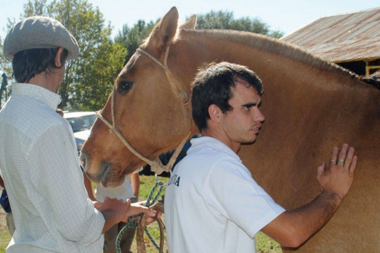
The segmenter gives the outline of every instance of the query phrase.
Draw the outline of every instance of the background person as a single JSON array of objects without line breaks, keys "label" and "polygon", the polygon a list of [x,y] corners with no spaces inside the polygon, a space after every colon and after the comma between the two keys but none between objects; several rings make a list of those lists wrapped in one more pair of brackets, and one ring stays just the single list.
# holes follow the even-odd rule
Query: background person
[{"label": "background person", "polygon": [[12,59],[13,74],[16,82],[12,87],[12,95],[0,113],[0,167],[11,205],[16,228],[11,241],[7,249],[8,253],[17,252],[103,252],[103,232],[121,221],[126,221],[129,216],[143,212],[153,217],[155,213],[142,206],[130,205],[130,201],[123,202],[116,200],[107,199],[102,203],[94,203],[88,198],[83,182],[83,175],[79,165],[73,133],[67,121],[55,112],[60,100],[57,92],[65,72],[65,61],[76,58],[80,52],[76,40],[64,26],[56,20],[45,17],[31,17],[18,22],[9,32],[4,41],[4,53],[7,58]]},{"label": "background person", "polygon": [[242,144],[251,144],[255,141],[265,119],[260,110],[262,89],[261,80],[250,70],[244,66],[223,62],[218,64],[212,64],[198,73],[193,84],[192,93],[192,109],[194,122],[201,132],[202,137],[191,140],[191,146],[186,156],[174,169],[165,194],[165,212],[168,246],[170,252],[233,252],[246,253],[256,252],[254,237],[260,230],[277,241],[283,246],[298,247],[321,228],[333,215],[346,195],[353,181],[357,160],[353,149],[344,144],[340,152],[334,147],[331,157],[331,161],[328,167],[323,162],[317,169],[317,180],[323,192],[310,203],[296,210],[286,211],[273,200],[253,179],[250,172],[242,163],[237,154]]}]

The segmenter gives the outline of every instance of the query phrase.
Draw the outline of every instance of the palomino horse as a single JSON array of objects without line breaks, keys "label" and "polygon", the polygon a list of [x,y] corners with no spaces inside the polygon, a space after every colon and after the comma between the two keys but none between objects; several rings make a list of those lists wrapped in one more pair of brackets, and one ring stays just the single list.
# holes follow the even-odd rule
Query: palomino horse
[{"label": "palomino horse", "polygon": [[267,119],[256,144],[243,146],[239,154],[257,182],[281,205],[289,210],[307,203],[321,192],[315,179],[317,166],[323,161],[328,161],[332,148],[346,142],[355,147],[359,160],[355,181],[348,195],[335,215],[325,226],[300,248],[297,252],[380,252],[380,91],[334,64],[330,64],[291,45],[260,35],[242,32],[206,30],[194,30],[195,17],[178,28],[178,12],[174,7],[156,26],[147,40],[136,52],[117,77],[112,95],[101,113],[113,130],[99,119],[94,124],[91,135],[83,147],[81,159],[90,178],[107,186],[119,185],[125,176],[146,163],[132,153],[116,135],[116,130],[133,149],[147,159],[152,159],[162,153],[176,148],[183,139],[197,131],[191,118],[191,107],[186,96],[191,92],[190,85],[198,68],[213,61],[227,61],[245,65],[256,72],[262,80],[265,89],[262,110]]}]

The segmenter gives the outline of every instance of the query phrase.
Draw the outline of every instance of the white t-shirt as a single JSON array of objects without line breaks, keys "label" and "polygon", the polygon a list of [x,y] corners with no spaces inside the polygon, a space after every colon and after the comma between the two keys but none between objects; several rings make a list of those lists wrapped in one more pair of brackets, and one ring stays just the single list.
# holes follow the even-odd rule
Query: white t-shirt
[{"label": "white t-shirt", "polygon": [[260,230],[279,215],[285,211],[281,206],[277,205],[269,195],[253,180],[250,172],[242,163],[238,155],[223,143],[211,137],[201,137],[191,141],[192,145],[186,156],[174,169],[165,194],[165,214],[168,248],[171,253],[183,252],[206,253],[214,252],[223,253],[248,253],[256,252],[254,237]]},{"label": "white t-shirt", "polygon": [[[104,187],[100,184],[97,184],[96,193],[95,191],[97,201],[102,202],[104,202],[104,199],[108,197],[109,198],[115,198],[120,200],[124,200],[136,197],[133,193],[133,188],[132,188],[130,175],[126,175],[124,183],[119,186],[115,187]],[[141,168],[132,173],[133,174],[138,173],[144,168]]]},{"label": "white t-shirt", "polygon": [[6,251],[10,253],[15,252],[41,253],[46,252],[102,252],[104,238],[102,232],[105,220],[102,214],[93,205],[92,201],[88,198],[83,181],[83,174],[80,168],[77,153],[76,146],[72,131],[67,121],[54,111],[60,101],[59,95],[37,85],[17,83],[13,85],[12,95],[0,114],[0,166],[9,198],[16,227],[13,237]]}]

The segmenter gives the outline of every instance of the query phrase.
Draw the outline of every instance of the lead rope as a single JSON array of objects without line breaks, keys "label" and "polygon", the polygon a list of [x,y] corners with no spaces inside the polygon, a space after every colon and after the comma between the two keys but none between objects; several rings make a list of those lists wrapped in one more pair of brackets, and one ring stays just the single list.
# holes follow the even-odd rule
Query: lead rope
[{"label": "lead rope", "polygon": [[[162,191],[164,186],[165,186],[163,182],[158,180],[157,178],[157,174],[155,175],[156,179],[156,183],[151,190],[146,201],[145,206],[149,208],[151,206],[156,203],[157,200]],[[137,223],[138,218],[142,219],[143,214],[139,214],[139,215],[132,216],[128,218],[127,223],[119,233],[117,237],[117,239],[115,243],[117,251],[117,253],[122,253],[121,250],[120,243],[122,236],[127,229],[130,228],[136,228],[138,225],[138,221]],[[163,252],[163,243],[159,246],[151,235],[146,226],[145,228],[145,232],[149,239],[156,248],[160,253]],[[152,200],[152,197],[153,193],[155,192],[158,187],[160,187],[159,188],[156,194]],[[160,228],[160,233],[161,239],[163,236],[163,232]]]}]

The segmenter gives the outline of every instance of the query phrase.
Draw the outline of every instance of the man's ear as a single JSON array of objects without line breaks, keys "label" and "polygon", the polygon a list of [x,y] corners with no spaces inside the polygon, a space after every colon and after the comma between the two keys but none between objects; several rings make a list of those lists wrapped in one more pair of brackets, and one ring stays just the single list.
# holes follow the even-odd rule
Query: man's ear
[{"label": "man's ear", "polygon": [[220,108],[216,105],[215,104],[211,104],[208,108],[208,112],[210,116],[210,119],[213,121],[218,123],[221,120],[223,113]]},{"label": "man's ear", "polygon": [[55,57],[55,64],[57,67],[61,67],[62,66],[61,59],[61,55],[64,49],[62,48],[64,47],[59,47],[59,48]]}]

